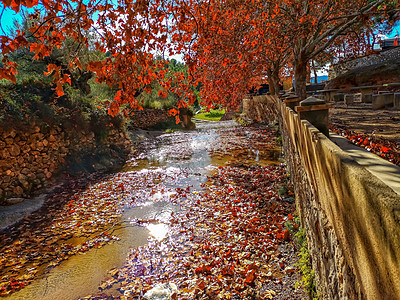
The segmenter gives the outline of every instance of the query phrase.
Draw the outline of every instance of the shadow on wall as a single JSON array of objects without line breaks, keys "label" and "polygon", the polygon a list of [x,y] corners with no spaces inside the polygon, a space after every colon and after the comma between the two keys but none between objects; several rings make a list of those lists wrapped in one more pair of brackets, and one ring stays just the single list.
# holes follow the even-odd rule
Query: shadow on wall
[{"label": "shadow on wall", "polygon": [[[310,250],[318,283],[318,290],[323,298],[332,299],[400,299],[400,287],[398,283],[400,275],[400,195],[362,166],[308,122],[300,119],[294,111],[288,108],[280,100],[273,98],[278,108],[285,153],[295,185],[297,206],[308,236]],[[377,168],[377,173],[385,170]],[[376,157],[377,163],[380,158]]]}]

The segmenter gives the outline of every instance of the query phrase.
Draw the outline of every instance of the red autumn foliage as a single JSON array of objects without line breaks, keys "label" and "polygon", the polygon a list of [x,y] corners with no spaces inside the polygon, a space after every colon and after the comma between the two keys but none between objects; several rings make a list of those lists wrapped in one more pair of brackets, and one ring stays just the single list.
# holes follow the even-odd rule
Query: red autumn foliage
[{"label": "red autumn foliage", "polygon": [[[210,107],[215,103],[221,104],[229,109],[237,108],[244,94],[253,87],[257,87],[267,76],[273,92],[283,70],[293,69],[296,90],[300,97],[305,98],[305,84],[308,62],[326,50],[335,51],[334,43],[339,38],[350,46],[357,46],[351,33],[362,29],[363,34],[369,34],[379,18],[387,17],[390,23],[398,19],[398,2],[388,3],[384,0],[370,1],[328,1],[324,0],[310,1],[274,0],[266,2],[258,0],[213,0],[207,1],[181,0],[123,1],[119,2],[68,0],[42,0],[41,4],[45,15],[39,18],[36,12],[30,15],[34,25],[26,32],[17,32],[15,38],[1,36],[1,46],[4,62],[0,70],[0,77],[16,82],[17,67],[9,58],[7,54],[21,47],[27,47],[35,53],[35,59],[42,59],[50,54],[53,49],[61,47],[66,39],[72,39],[81,47],[91,47],[108,54],[105,60],[85,64],[72,56],[70,67],[96,72],[98,81],[120,89],[108,109],[110,115],[116,115],[122,106],[127,104],[134,109],[141,108],[135,96],[142,91],[149,91],[151,82],[158,81],[164,89],[162,97],[169,89],[186,100],[178,103],[178,108],[194,102],[195,98],[190,86],[201,84],[204,103]],[[189,67],[189,75],[186,79],[176,74],[177,85],[171,85],[171,77],[166,78],[166,62],[154,61],[154,53],[169,55],[181,54]],[[2,0],[4,6],[17,12],[23,7],[34,7],[40,3],[36,0]],[[68,79],[61,75],[59,70],[54,70],[54,78],[58,95],[62,95],[63,84],[68,83]],[[97,33],[98,41],[91,45],[85,34],[89,29]],[[27,37],[34,37],[34,42],[28,41]]]},{"label": "red autumn foliage", "polygon": [[354,131],[346,129],[342,129],[331,124],[330,129],[331,130],[351,141],[354,144],[361,147],[366,149],[368,151],[372,152],[396,165],[400,166],[400,145],[391,141],[376,137],[374,134],[358,133]]}]

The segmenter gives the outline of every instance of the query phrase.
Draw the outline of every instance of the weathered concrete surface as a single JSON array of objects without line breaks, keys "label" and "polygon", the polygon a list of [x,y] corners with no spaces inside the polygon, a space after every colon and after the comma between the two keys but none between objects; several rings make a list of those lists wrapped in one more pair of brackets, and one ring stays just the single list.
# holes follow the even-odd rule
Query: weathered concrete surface
[{"label": "weathered concrete surface", "polygon": [[301,102],[300,101],[300,106],[296,107],[296,111],[300,119],[304,119],[307,120],[317,128],[321,132],[325,135],[329,137],[329,120],[328,116],[329,112],[330,104],[328,104],[323,100],[313,97],[309,97]]},{"label": "weathered concrete surface", "polygon": [[371,96],[373,97],[372,102],[372,109],[383,109],[386,107],[394,106],[393,105],[394,94],[390,93],[381,93],[383,94],[378,94]]},{"label": "weathered concrete surface", "polygon": [[[381,159],[377,157],[362,158],[359,164],[354,158],[359,155],[354,152],[352,157],[320,132],[307,121],[301,120],[281,102],[277,101],[280,110],[281,126],[286,156],[295,185],[297,206],[307,233],[313,266],[316,272],[318,289],[323,299],[400,299],[400,219],[400,195],[396,191],[397,179],[391,180],[390,186],[385,182],[388,178],[373,175],[384,172],[380,169]],[[368,169],[360,164],[377,165]]]},{"label": "weathered concrete surface", "polygon": [[362,102],[365,103],[372,103],[373,99],[373,94],[364,94],[362,98]]},{"label": "weathered concrete surface", "polygon": [[400,109],[400,93],[394,93],[394,97],[393,102],[394,100],[393,104],[395,109]]},{"label": "weathered concrete surface", "polygon": [[346,105],[350,105],[354,103],[354,94],[347,94],[345,95],[344,96],[344,102]]}]

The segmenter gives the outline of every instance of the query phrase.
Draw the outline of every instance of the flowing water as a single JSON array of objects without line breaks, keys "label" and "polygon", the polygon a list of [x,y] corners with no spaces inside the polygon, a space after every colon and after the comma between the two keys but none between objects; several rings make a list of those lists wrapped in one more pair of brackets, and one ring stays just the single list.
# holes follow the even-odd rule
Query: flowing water
[{"label": "flowing water", "polygon": [[[173,213],[179,211],[180,205],[172,200],[177,189],[195,194],[203,189],[202,185],[216,167],[231,165],[263,165],[279,163],[281,151],[272,140],[266,140],[263,136],[266,132],[264,128],[237,128],[232,121],[213,123],[198,123],[196,131],[171,133],[144,140],[136,146],[135,153],[120,173],[111,175],[87,189],[102,192],[103,186],[110,186],[108,197],[115,200],[116,206],[113,221],[109,222],[110,215],[105,217],[106,228],[116,239],[98,248],[94,247],[80,254],[72,255],[33,280],[29,285],[10,295],[7,299],[75,299],[96,293],[104,278],[124,264],[129,250],[146,244],[149,236],[162,241],[168,233],[167,221]],[[80,237],[67,240],[73,245],[82,244],[85,238]],[[74,197],[86,197],[85,199],[96,197],[85,191]],[[101,215],[102,212],[93,210],[93,214]]]}]

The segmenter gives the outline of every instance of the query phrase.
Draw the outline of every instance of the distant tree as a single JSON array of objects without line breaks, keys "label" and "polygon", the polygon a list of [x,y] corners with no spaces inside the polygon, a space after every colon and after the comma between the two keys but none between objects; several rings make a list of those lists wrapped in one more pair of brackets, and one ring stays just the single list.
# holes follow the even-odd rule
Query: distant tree
[{"label": "distant tree", "polygon": [[[307,0],[289,1],[285,1],[275,0],[274,2],[279,8],[279,12],[286,21],[281,25],[291,28],[291,43],[293,47],[293,59],[295,86],[296,92],[303,100],[306,96],[306,88],[307,68],[309,61],[320,54],[331,46],[340,37],[344,39],[348,38],[354,28],[361,28],[364,26],[369,26],[371,19],[391,15],[393,20],[398,19],[398,10],[399,4],[397,1],[375,0],[342,0],[338,1],[328,0],[321,0],[311,1]],[[349,42],[348,46],[353,46]]]}]

